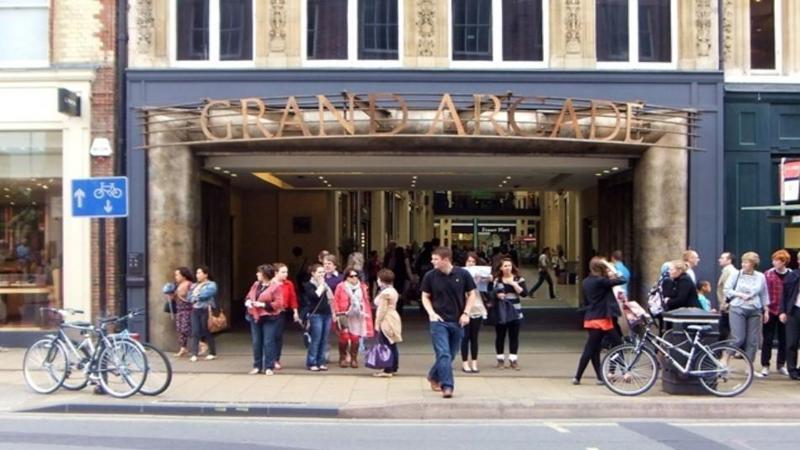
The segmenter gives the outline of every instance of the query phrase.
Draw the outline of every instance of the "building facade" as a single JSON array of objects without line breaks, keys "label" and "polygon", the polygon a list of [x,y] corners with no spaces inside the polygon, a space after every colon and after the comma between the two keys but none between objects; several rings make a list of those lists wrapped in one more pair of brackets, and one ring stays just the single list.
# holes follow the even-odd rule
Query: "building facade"
[{"label": "building facade", "polygon": [[[116,42],[114,0],[1,0],[0,5],[0,345],[21,345],[54,323],[49,316],[41,314],[39,308],[45,306],[83,310],[75,319],[93,319],[102,307],[115,312],[115,283],[110,281],[101,296],[97,269],[101,264],[97,250],[98,224],[71,216],[71,180],[113,172],[113,156],[91,158],[89,150],[95,137],[114,141],[115,74],[114,55]],[[107,231],[109,243],[105,257],[109,280],[114,280],[114,224],[109,224]],[[108,298],[108,304],[101,304],[100,298]]]},{"label": "building facade", "polygon": [[[222,306],[235,316],[239,314],[238,298],[256,264],[279,259],[297,267],[321,249],[353,248],[382,250],[389,239],[410,244],[435,237],[466,240],[459,216],[433,215],[436,192],[485,191],[530,193],[540,199],[540,214],[503,217],[514,222],[513,233],[522,239],[534,229],[542,246],[565,245],[570,261],[586,260],[592,252],[623,248],[631,257],[640,289],[652,282],[657,266],[690,245],[705,255],[700,276],[714,279],[713,255],[723,248],[722,98],[718,2],[707,0],[299,0],[295,1],[131,0],[129,9],[128,134],[126,157],[131,184],[132,215],[127,224],[126,298],[129,306],[147,306],[151,312],[145,332],[156,342],[172,345],[171,325],[159,311],[161,287],[176,266],[209,262],[223,284]],[[582,105],[568,121],[589,134],[590,106],[576,99],[613,100],[634,120],[639,103],[653,114],[683,110],[648,130],[653,141],[635,148],[617,144],[553,141],[523,144],[521,139],[464,138],[456,120],[460,114],[473,114],[471,134],[482,116],[470,104],[473,94],[505,98],[548,98],[526,108],[540,133],[565,138],[552,128],[566,98]],[[315,114],[317,95],[340,99],[332,108],[369,110],[369,94],[394,93],[408,102],[410,122],[421,129],[446,116],[448,124],[432,133],[405,131],[394,136],[360,136],[355,114],[336,138],[321,139],[313,125],[307,135],[301,124],[336,115],[323,104]],[[364,133],[387,131],[403,108],[382,99],[366,115]],[[216,99],[214,114],[205,116],[212,136],[231,136],[225,143],[198,133],[203,109]],[[294,120],[294,139],[264,140]],[[436,112],[443,94],[452,94],[455,104],[437,119]],[[503,222],[487,222],[483,231],[506,232]],[[511,131],[513,119],[503,111],[498,127]],[[678,137],[675,126],[692,132]],[[296,258],[293,247],[300,247],[305,254]],[[244,123],[224,116],[239,114]],[[244,102],[255,97],[265,104]]]}]

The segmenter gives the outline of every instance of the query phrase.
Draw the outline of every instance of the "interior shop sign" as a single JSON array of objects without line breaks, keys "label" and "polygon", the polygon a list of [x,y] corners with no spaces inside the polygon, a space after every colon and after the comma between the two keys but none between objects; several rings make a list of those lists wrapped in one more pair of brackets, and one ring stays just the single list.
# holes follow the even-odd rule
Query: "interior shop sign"
[{"label": "interior shop sign", "polygon": [[219,141],[237,139],[267,139],[287,137],[322,137],[332,135],[435,135],[468,136],[483,135],[549,138],[568,138],[584,140],[638,143],[643,141],[640,131],[646,126],[645,103],[565,98],[500,96],[489,94],[453,95],[446,93],[440,96],[402,95],[390,93],[371,93],[364,95],[347,94],[336,104],[325,95],[309,96],[291,96],[283,100],[252,98],[233,100],[207,100],[200,112],[200,128],[208,141]]}]

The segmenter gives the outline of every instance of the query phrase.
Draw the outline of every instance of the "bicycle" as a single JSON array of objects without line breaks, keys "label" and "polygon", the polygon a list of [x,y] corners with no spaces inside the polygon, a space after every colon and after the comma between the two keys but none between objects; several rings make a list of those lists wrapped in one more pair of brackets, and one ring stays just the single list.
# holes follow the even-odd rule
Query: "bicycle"
[{"label": "bicycle", "polygon": [[[91,382],[100,385],[104,392],[117,398],[126,398],[138,392],[144,384],[147,374],[147,359],[139,344],[130,339],[111,336],[105,330],[106,326],[124,319],[117,318],[100,319],[96,327],[89,323],[80,321],[70,322],[63,321],[66,316],[72,314],[82,314],[80,310],[45,308],[39,308],[43,312],[57,313],[62,319],[57,334],[46,335],[28,348],[23,359],[23,374],[27,385],[36,392],[44,394],[52,393],[63,385],[73,370],[82,372],[84,376],[76,382],[71,381],[64,387],[74,390],[81,389]],[[84,338],[77,346],[67,335],[66,330],[78,330]],[[134,311],[123,317],[126,319],[143,313],[140,311]]]},{"label": "bicycle", "polygon": [[[650,328],[652,321],[648,319],[643,333],[631,343],[622,344],[610,350],[601,363],[601,376],[605,385],[614,393],[625,396],[635,396],[647,392],[656,382],[661,367],[657,355],[679,372],[684,375],[698,378],[701,386],[710,393],[722,397],[732,397],[740,394],[748,389],[753,379],[753,365],[745,353],[730,341],[723,341],[708,345],[702,343],[703,334],[711,331],[713,327],[706,325],[689,325],[684,332],[686,340],[678,344],[673,344],[652,332]],[[675,357],[686,358],[685,364],[678,362]],[[680,346],[691,343],[688,351]],[[694,338],[690,336],[689,332],[694,332]]]},{"label": "bicycle", "polygon": [[111,183],[103,183],[101,182],[99,187],[94,190],[93,194],[96,199],[102,199],[106,196],[117,199],[121,198],[123,193],[121,189],[116,187],[113,182]]},{"label": "bicycle", "polygon": [[[130,339],[139,345],[146,357],[148,370],[145,382],[138,393],[149,396],[156,396],[166,391],[171,384],[173,373],[171,364],[166,354],[151,344],[140,342],[137,334],[130,333],[126,327],[120,332],[110,336],[114,338]],[[128,320],[126,316],[123,320]]]}]

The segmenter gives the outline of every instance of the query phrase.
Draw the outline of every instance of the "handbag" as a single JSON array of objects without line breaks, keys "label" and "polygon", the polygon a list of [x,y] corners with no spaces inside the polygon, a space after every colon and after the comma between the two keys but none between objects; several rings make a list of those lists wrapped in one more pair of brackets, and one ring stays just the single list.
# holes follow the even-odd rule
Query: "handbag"
[{"label": "handbag", "polygon": [[364,363],[367,368],[376,369],[383,369],[390,368],[394,362],[390,347],[387,344],[377,343],[368,350],[365,355]]},{"label": "handbag", "polygon": [[208,320],[207,324],[209,332],[214,333],[220,332],[228,327],[228,321],[226,315],[222,309],[215,315],[212,307],[210,306],[208,307],[209,313]]},{"label": "handbag", "polygon": [[496,321],[497,324],[502,325],[519,319],[519,315],[515,307],[511,302],[506,300],[500,299],[496,305],[497,314]]},{"label": "handbag", "polygon": [[176,283],[171,282],[167,282],[162,288],[162,293],[164,293],[166,298],[163,309],[164,313],[168,313],[174,315],[176,311],[176,301],[174,296],[177,289]]},{"label": "handbag", "polygon": [[349,326],[347,316],[344,314],[340,314],[336,315],[335,320],[337,326],[339,331],[346,330],[350,327]]}]

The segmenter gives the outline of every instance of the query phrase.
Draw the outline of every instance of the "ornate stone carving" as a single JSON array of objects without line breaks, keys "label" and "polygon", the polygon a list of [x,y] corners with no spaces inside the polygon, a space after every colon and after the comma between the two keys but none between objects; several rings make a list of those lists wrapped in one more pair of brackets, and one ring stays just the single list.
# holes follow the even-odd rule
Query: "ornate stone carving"
[{"label": "ornate stone carving", "polygon": [[138,0],[136,7],[136,14],[137,44],[140,52],[147,53],[150,51],[153,41],[154,27],[153,0]]},{"label": "ornate stone carving", "polygon": [[732,57],[733,45],[734,10],[734,0],[725,0],[723,8],[723,23],[724,57],[726,62],[730,61]]},{"label": "ornate stone carving", "polygon": [[417,18],[415,22],[417,30],[417,56],[429,57],[434,56],[435,42],[435,28],[434,24],[435,18],[435,0],[417,0]]},{"label": "ornate stone carving", "polygon": [[286,0],[271,0],[270,29],[269,33],[270,39],[270,50],[273,52],[284,52],[286,48]]},{"label": "ornate stone carving", "polygon": [[697,55],[700,57],[708,57],[710,53],[712,45],[712,9],[711,0],[696,0],[695,9],[695,21],[697,33],[696,42]]},{"label": "ornate stone carving", "polygon": [[565,19],[565,30],[566,52],[569,54],[576,54],[581,52],[581,25],[580,16],[581,0],[566,0],[565,5],[566,10]]}]

